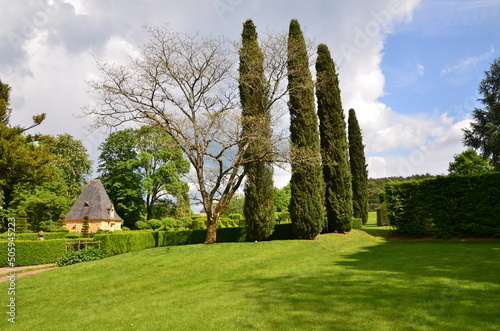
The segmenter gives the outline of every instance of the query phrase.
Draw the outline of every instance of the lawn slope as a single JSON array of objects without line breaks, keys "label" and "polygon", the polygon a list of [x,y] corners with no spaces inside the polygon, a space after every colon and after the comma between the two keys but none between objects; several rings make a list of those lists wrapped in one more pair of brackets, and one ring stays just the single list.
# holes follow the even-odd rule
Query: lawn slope
[{"label": "lawn slope", "polygon": [[[180,246],[150,249],[48,271],[17,280],[17,313],[15,325],[8,325],[6,313],[0,324],[1,329],[37,330],[41,329],[62,330],[267,330],[496,330],[500,322],[500,242],[391,242],[361,230],[354,230],[351,235],[330,234],[322,235],[315,241],[283,241]],[[0,283],[0,293],[7,293],[7,283]],[[6,296],[2,294],[2,307],[8,303]]]}]

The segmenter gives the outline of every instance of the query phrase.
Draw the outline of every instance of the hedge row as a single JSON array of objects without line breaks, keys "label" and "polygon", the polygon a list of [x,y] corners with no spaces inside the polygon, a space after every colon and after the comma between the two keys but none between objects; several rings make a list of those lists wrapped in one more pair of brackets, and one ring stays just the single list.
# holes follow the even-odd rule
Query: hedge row
[{"label": "hedge row", "polygon": [[[178,245],[199,244],[205,242],[206,230],[184,230],[182,231],[136,231],[116,232],[108,234],[101,234],[95,235],[93,239],[101,242],[101,247],[106,257],[115,255],[149,248]],[[223,228],[217,230],[217,242],[243,242],[246,238],[245,228]]]},{"label": "hedge row", "polygon": [[[37,241],[29,240],[15,240],[15,251],[9,251],[9,242],[5,241],[0,242],[0,267],[8,267],[9,256],[15,258],[15,266],[27,266],[52,263],[55,263],[59,257],[63,255],[66,251],[66,243],[69,239],[54,239],[50,240],[35,240]],[[69,247],[67,248],[71,250],[73,248]]]},{"label": "hedge row", "polygon": [[[38,233],[16,233],[16,240],[37,240],[38,238]],[[46,232],[44,235],[44,239],[60,239],[65,238],[65,236],[69,233],[67,232]],[[7,239],[8,237],[8,232],[7,232],[0,234],[0,240],[3,239]]]},{"label": "hedge row", "polygon": [[419,237],[434,230],[439,238],[449,238],[453,236],[478,236],[482,237],[489,236],[500,236],[500,172],[480,175],[470,176],[450,176],[407,182],[386,184],[385,188],[387,208],[391,225],[401,232],[415,237]]}]

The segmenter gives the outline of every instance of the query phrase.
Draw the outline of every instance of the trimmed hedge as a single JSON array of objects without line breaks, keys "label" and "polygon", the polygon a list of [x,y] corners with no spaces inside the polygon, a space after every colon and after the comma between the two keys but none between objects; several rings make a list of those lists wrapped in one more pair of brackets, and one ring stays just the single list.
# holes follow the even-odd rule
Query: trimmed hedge
[{"label": "trimmed hedge", "polygon": [[[38,233],[16,233],[16,240],[37,240],[38,238]],[[65,238],[65,236],[69,233],[67,232],[45,232],[44,237],[44,239],[60,239]],[[0,240],[9,238],[8,237],[8,232],[7,232],[0,234]]]},{"label": "trimmed hedge", "polygon": [[352,221],[352,229],[362,229],[363,227],[363,223],[361,218],[353,218]]},{"label": "trimmed hedge", "polygon": [[[60,256],[64,255],[66,251],[66,244],[67,239],[55,239],[51,240],[15,240],[15,266],[27,266],[52,263],[56,262]],[[0,244],[0,267],[4,267],[8,266],[8,242],[3,240]],[[72,249],[70,246],[68,249]]]},{"label": "trimmed hedge", "polygon": [[388,215],[387,209],[387,205],[385,201],[376,209],[377,221],[377,226],[388,226],[390,225],[390,221]]},{"label": "trimmed hedge", "polygon": [[464,176],[450,176],[406,182],[386,184],[385,188],[388,213],[391,225],[395,226],[398,231],[414,237],[420,237],[432,231],[436,232],[438,237],[446,239],[455,236],[477,236],[481,237],[494,236],[500,236],[500,173],[491,173],[482,175]]}]

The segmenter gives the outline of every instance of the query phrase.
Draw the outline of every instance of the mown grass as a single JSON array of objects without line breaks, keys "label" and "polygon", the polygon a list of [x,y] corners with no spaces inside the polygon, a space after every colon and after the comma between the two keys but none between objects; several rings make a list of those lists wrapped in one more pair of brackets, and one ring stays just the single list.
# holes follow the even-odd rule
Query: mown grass
[{"label": "mown grass", "polygon": [[[393,242],[371,234],[367,231],[355,230],[349,235],[331,234],[321,235],[317,241],[283,241],[182,246],[151,249],[61,268],[18,279],[16,286],[17,313],[15,325],[8,325],[6,313],[0,326],[23,330],[97,330],[370,330],[498,330],[500,323],[500,241],[473,242],[445,241],[419,242]],[[7,293],[7,283],[0,283],[0,293]]]}]

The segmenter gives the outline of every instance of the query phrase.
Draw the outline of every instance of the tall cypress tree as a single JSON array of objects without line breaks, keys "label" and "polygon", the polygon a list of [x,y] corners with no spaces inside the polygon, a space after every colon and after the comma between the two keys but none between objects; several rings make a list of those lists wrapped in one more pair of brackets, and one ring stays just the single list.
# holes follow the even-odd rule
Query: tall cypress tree
[{"label": "tall cypress tree", "polygon": [[368,202],[368,174],[361,131],[359,125],[356,115],[355,110],[351,108],[349,111],[348,122],[348,134],[350,165],[352,178],[353,204],[353,217],[362,219],[363,224],[367,224],[368,218],[369,205]]},{"label": "tall cypress tree", "polygon": [[317,78],[316,92],[318,105],[318,115],[320,122],[321,148],[325,186],[325,202],[327,214],[327,231],[350,232],[352,225],[352,197],[351,178],[348,157],[348,147],[346,133],[346,126],[341,102],[339,85],[334,63],[327,45],[321,44],[318,48],[318,55],[316,64]]},{"label": "tall cypress tree", "polygon": [[275,223],[274,216],[274,189],[272,161],[270,157],[272,152],[270,114],[268,95],[268,91],[264,74],[264,59],[260,48],[258,44],[256,28],[252,20],[248,20],[244,23],[242,35],[242,47],[240,51],[240,62],[239,71],[240,77],[239,86],[241,103],[243,111],[243,140],[246,147],[244,168],[246,175],[244,212],[248,239],[253,240],[266,240],[273,232]]},{"label": "tall cypress tree", "polygon": [[323,197],[323,181],[321,169],[321,161],[317,114],[315,110],[314,89],[312,78],[309,68],[308,56],[305,42],[298,20],[292,20],[290,24],[288,43],[288,64],[287,62],[289,101],[291,143],[292,163],[291,161],[292,174],[290,183],[291,191],[291,198],[289,210],[295,236],[302,239],[314,239],[322,230],[324,226]]}]

